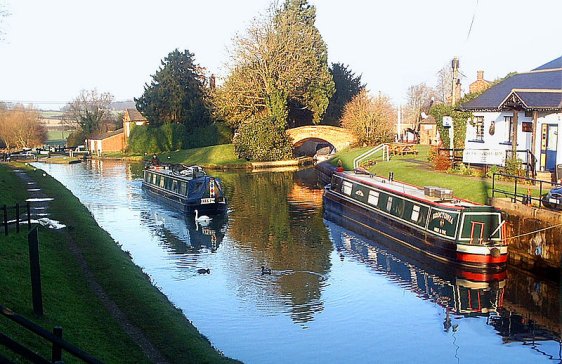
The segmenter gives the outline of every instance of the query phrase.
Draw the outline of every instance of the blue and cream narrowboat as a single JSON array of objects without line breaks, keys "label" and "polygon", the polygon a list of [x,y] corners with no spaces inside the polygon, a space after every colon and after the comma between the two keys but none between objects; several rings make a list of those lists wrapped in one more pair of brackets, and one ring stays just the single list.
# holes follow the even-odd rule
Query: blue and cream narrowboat
[{"label": "blue and cream narrowboat", "polygon": [[185,213],[190,213],[196,210],[201,214],[213,214],[221,212],[226,209],[226,200],[222,184],[219,178],[209,176],[200,166],[168,165],[154,165],[150,164],[144,170],[143,187],[147,190],[164,199],[181,207]]},{"label": "blue and cream narrowboat", "polygon": [[422,188],[371,175],[346,171],[334,173],[330,184],[325,187],[323,199],[326,218],[370,238],[383,237],[392,244],[406,246],[417,253],[424,254],[437,260],[455,263],[466,267],[492,269],[504,269],[507,261],[507,246],[504,242],[504,223],[501,212],[492,207],[454,198],[451,190],[430,186]]}]

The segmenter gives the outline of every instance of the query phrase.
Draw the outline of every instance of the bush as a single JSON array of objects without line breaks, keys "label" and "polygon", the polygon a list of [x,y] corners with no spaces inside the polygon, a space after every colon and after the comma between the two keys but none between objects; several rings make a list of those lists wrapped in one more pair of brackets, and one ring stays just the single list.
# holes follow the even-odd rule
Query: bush
[{"label": "bush", "polygon": [[80,130],[81,131],[75,131],[70,134],[67,138],[67,139],[66,143],[68,147],[75,147],[79,145],[83,145],[86,138],[84,132]]},{"label": "bush", "polygon": [[233,141],[238,157],[257,161],[268,161],[288,159],[292,157],[292,144],[290,139],[284,130],[277,126],[272,118],[251,121],[241,124],[236,135],[234,136]]},{"label": "bush", "polygon": [[195,128],[185,134],[183,146],[184,149],[189,149],[222,144],[230,144],[232,141],[233,134],[231,129],[224,123],[217,122],[201,127]]},{"label": "bush", "polygon": [[160,127],[153,127],[149,125],[133,126],[130,133],[128,146],[127,148],[129,152],[142,154],[143,153],[159,153],[169,151],[178,150],[182,148],[183,135],[185,134],[185,127],[180,124],[165,124]]}]

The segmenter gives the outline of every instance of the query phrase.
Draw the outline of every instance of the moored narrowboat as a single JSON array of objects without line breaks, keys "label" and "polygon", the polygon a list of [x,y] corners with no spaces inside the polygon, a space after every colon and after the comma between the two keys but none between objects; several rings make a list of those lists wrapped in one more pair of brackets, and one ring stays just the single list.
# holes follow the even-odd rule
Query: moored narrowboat
[{"label": "moored narrowboat", "polygon": [[221,212],[226,209],[226,200],[222,184],[219,178],[209,176],[200,166],[168,165],[159,165],[150,164],[144,169],[143,186],[144,188],[167,201],[180,206],[186,213],[190,213],[196,210],[200,213],[213,214]]},{"label": "moored narrowboat", "polygon": [[367,174],[346,171],[333,173],[331,183],[326,186],[323,199],[326,218],[370,238],[383,237],[392,244],[406,246],[417,253],[424,254],[440,261],[450,262],[466,267],[481,269],[504,269],[507,262],[507,246],[504,242],[504,223],[501,212],[492,207],[454,198],[451,190],[430,186],[422,188]]}]

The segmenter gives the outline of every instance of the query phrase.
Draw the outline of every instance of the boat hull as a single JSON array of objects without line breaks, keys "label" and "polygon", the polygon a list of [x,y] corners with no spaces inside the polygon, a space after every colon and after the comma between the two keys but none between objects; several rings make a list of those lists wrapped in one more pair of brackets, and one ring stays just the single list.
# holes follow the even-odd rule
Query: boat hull
[{"label": "boat hull", "polygon": [[[380,241],[385,245],[394,248],[401,248],[403,253],[413,257],[422,254],[436,260],[461,266],[466,269],[474,270],[478,272],[487,271],[495,271],[504,269],[507,261],[506,248],[504,254],[499,253],[499,249],[494,256],[490,254],[473,253],[470,246],[465,253],[459,253],[459,245],[456,241],[439,236],[425,230],[406,225],[373,209],[368,209],[354,201],[334,192],[327,188],[324,194],[324,213],[326,218],[350,230],[358,233],[372,240]],[[483,249],[490,249],[488,246]]]}]

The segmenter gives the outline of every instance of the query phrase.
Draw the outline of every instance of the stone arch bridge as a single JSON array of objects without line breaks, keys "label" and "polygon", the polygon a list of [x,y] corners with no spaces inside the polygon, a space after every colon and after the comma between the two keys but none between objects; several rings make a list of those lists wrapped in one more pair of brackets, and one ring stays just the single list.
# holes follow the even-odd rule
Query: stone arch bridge
[{"label": "stone arch bridge", "polygon": [[357,141],[355,134],[350,130],[339,127],[320,125],[314,126],[305,126],[289,129],[285,132],[293,139],[293,147],[298,148],[308,141],[315,142],[326,142],[335,147],[337,151],[343,150],[353,144]]}]

